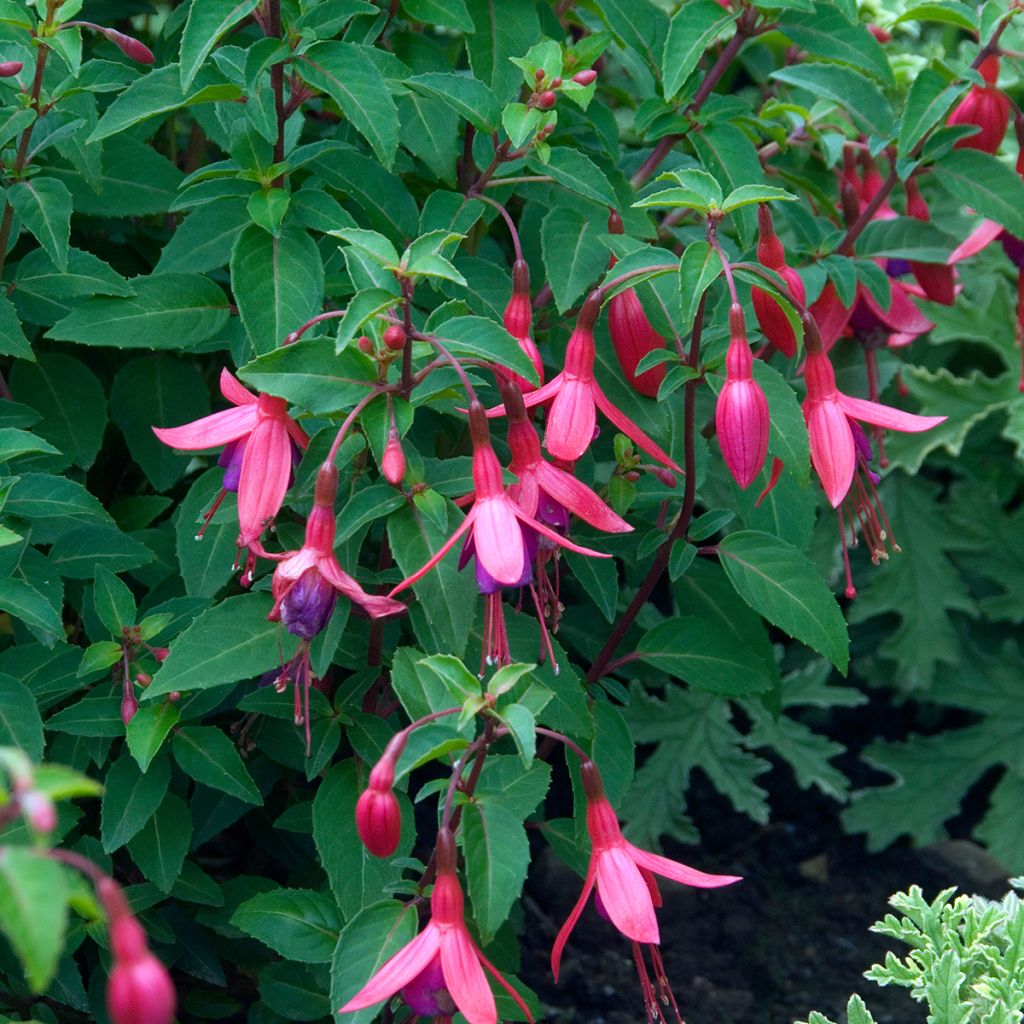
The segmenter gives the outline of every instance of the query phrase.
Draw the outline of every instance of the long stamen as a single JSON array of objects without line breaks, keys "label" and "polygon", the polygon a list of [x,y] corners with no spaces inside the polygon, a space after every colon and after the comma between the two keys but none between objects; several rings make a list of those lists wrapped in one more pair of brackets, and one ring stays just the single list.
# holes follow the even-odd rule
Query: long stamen
[{"label": "long stamen", "polygon": [[538,663],[543,664],[546,655],[549,659],[554,673],[559,675],[559,667],[555,657],[540,598],[534,585],[531,584],[529,589],[533,598],[539,622],[541,645]]},{"label": "long stamen", "polygon": [[640,982],[645,1011],[648,1024],[664,1024],[659,1004],[652,985],[643,958],[641,947],[637,941],[632,941],[633,956]]},{"label": "long stamen", "polygon": [[207,528],[216,512],[228,493],[227,489],[222,489],[217,497],[211,506],[204,515],[202,525],[196,534],[194,540],[201,541]]},{"label": "long stamen", "polygon": [[849,555],[842,505],[837,508],[839,530],[842,549],[842,554],[846,579],[846,584],[845,596],[852,601],[857,595],[857,591],[853,583]]},{"label": "long stamen", "polygon": [[671,1008],[677,1024],[684,1024],[666,972],[659,948],[654,944],[647,946],[654,969],[655,977],[660,998],[663,1005]]}]

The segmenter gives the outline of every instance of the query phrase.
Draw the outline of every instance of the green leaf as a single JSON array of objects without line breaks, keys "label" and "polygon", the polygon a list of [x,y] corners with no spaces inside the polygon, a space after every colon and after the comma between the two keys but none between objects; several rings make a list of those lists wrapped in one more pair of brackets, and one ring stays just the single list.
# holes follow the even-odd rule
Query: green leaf
[{"label": "green leaf", "polygon": [[544,218],[541,229],[541,240],[544,266],[559,312],[563,314],[606,269],[608,253],[599,236],[604,229],[604,214],[600,219],[585,219],[582,214],[567,206],[556,206]]},{"label": "green leaf", "polygon": [[795,547],[772,535],[755,531],[742,531],[726,536],[718,546],[720,560],[734,587],[746,602],[769,621],[827,658],[844,674],[849,663],[849,655],[846,625],[836,600],[810,560]]},{"label": "green leaf", "polygon": [[718,252],[705,241],[696,241],[688,245],[680,259],[679,270],[679,283],[683,320],[680,326],[685,331],[694,321],[703,295],[719,276],[722,271],[722,263]]},{"label": "green leaf", "polygon": [[192,457],[178,452],[159,441],[151,428],[176,426],[209,415],[208,390],[202,375],[195,366],[169,355],[158,354],[138,357],[123,364],[115,376],[111,390],[111,416],[124,435],[131,456],[143,471],[155,490],[166,491],[182,477]]},{"label": "green leaf", "polygon": [[47,442],[28,431],[12,428],[0,428],[0,461],[7,462],[27,454],[61,454],[58,450]]},{"label": "green leaf", "polygon": [[62,616],[63,600],[63,585],[50,560],[34,549],[25,547],[21,552],[17,563],[6,577],[0,576],[0,606],[11,615],[21,620],[44,645],[51,647],[57,642],[65,639]]},{"label": "green leaf", "polygon": [[893,118],[892,108],[880,89],[871,79],[849,67],[829,64],[806,63],[773,71],[769,77],[835,102],[846,110],[857,125],[864,130],[884,138],[891,134]]},{"label": "green leaf", "polygon": [[147,772],[169,733],[179,720],[179,713],[174,704],[165,701],[157,704],[144,705],[138,709],[126,728],[126,739],[128,748],[142,772]]},{"label": "green leaf", "polygon": [[742,696],[769,690],[774,682],[758,655],[749,648],[736,646],[729,635],[712,621],[691,617],[679,617],[666,620],[647,632],[640,640],[637,649],[640,659],[695,687],[725,696]]},{"label": "green leaf", "polygon": [[754,377],[764,392],[769,404],[770,418],[769,453],[783,460],[788,470],[804,488],[810,480],[810,458],[808,433],[800,406],[792,387],[776,369],[762,360],[755,360]]},{"label": "green leaf", "polygon": [[30,689],[20,680],[10,675],[0,673],[0,747],[18,747],[34,763],[42,759],[44,747],[43,725],[36,698]]},{"label": "green leaf", "polygon": [[192,818],[188,805],[173,793],[168,792],[159,808],[139,834],[128,843],[128,850],[136,865],[146,879],[164,893],[169,893],[179,877],[192,838]]},{"label": "green leaf", "polygon": [[852,24],[829,2],[816,2],[813,13],[802,14],[790,11],[780,18],[779,30],[791,39],[793,43],[818,59],[837,61],[867,73],[885,86],[893,86],[895,82],[885,51],[863,23]]},{"label": "green leaf", "polygon": [[93,605],[100,620],[110,631],[112,635],[119,636],[123,626],[134,624],[136,617],[136,606],[134,598],[127,585],[103,565],[97,566],[93,591]]},{"label": "green leaf", "polygon": [[930,1012],[929,1016],[930,1024],[963,1024],[972,1016],[972,1006],[961,999],[960,990],[967,977],[960,967],[960,958],[955,948],[947,948],[928,972],[928,982],[925,988],[925,992]]},{"label": "green leaf", "polygon": [[62,534],[49,549],[49,559],[62,576],[78,579],[90,579],[94,574],[97,565],[101,564],[114,573],[139,567],[153,560],[153,554],[147,546],[111,525],[97,523],[82,525]]},{"label": "green leaf", "polygon": [[443,100],[461,117],[467,120],[480,131],[489,134],[497,129],[501,115],[498,102],[492,90],[482,82],[467,74],[455,73],[430,72],[409,77],[402,84],[418,93]]},{"label": "green leaf", "polygon": [[9,298],[5,295],[0,295],[0,355],[13,356],[19,359],[34,361],[35,355],[24,333],[17,311]]},{"label": "green leaf", "polygon": [[172,743],[175,759],[184,772],[196,781],[212,788],[217,789],[248,803],[262,804],[262,797],[243,763],[237,747],[220,729],[210,726],[189,726],[180,728],[175,732]]},{"label": "green leaf", "polygon": [[239,234],[251,221],[247,204],[242,199],[231,198],[205,204],[184,218],[161,252],[155,268],[156,273],[181,273],[188,272],[203,273],[218,270],[228,264]]},{"label": "green leaf", "polygon": [[187,21],[181,38],[179,76],[182,91],[188,91],[197,73],[222,36],[230,29],[253,11],[258,4],[258,0],[192,0]]},{"label": "green leaf", "polygon": [[330,963],[339,938],[342,923],[333,900],[321,893],[305,889],[279,889],[252,897],[241,904],[230,919],[230,924],[262,942],[287,959],[304,963]]},{"label": "green leaf", "polygon": [[97,737],[111,737],[123,735],[124,727],[120,713],[120,698],[113,695],[86,697],[46,719],[46,730],[66,733],[74,736]]},{"label": "green leaf", "polygon": [[[411,941],[417,933],[417,915],[413,904],[391,900],[370,904],[349,920],[341,934],[333,957],[331,973],[331,1008],[336,1009],[353,997],[392,955]],[[345,1015],[345,1024],[370,1024],[380,1011],[377,1007]]]},{"label": "green leaf", "polygon": [[528,163],[538,173],[545,173],[553,177],[555,181],[577,194],[593,200],[605,207],[616,207],[618,203],[614,190],[605,174],[591,159],[578,149],[568,146],[558,146],[552,148],[547,162],[543,164],[533,156]]},{"label": "green leaf", "polygon": [[91,466],[100,450],[107,421],[107,400],[101,381],[84,362],[63,353],[39,352],[35,363],[16,362],[11,373],[11,387],[14,397],[31,405],[43,417],[34,426],[35,432],[51,443],[75,465],[85,469]]},{"label": "green leaf", "polygon": [[956,240],[930,222],[910,217],[896,217],[884,220],[872,220],[866,227],[857,243],[858,255],[865,257],[882,257],[944,264],[956,244]]},{"label": "green leaf", "polygon": [[256,676],[280,663],[279,626],[265,620],[272,604],[269,594],[242,594],[228,599],[199,615],[176,639],[169,654],[145,692],[145,701],[175,691],[200,690],[224,685]]},{"label": "green leaf", "polygon": [[503,0],[499,8],[492,0],[464,0],[475,30],[464,38],[473,74],[492,88],[499,103],[504,104],[517,95],[522,75],[509,59],[524,54],[542,33],[534,0]]},{"label": "green leaf", "polygon": [[474,27],[463,0],[402,0],[402,6],[409,17],[415,20],[441,25],[464,32],[474,32]]},{"label": "green leaf", "polygon": [[893,24],[897,25],[907,21],[931,21],[954,25],[973,33],[978,32],[978,17],[976,11],[970,6],[957,0],[926,0],[922,3],[913,3],[897,17]]},{"label": "green leaf", "polygon": [[537,382],[537,374],[531,360],[522,350],[503,325],[482,317],[462,316],[446,320],[435,329],[434,333],[453,355],[483,358],[514,371],[530,381]]},{"label": "green leaf", "polygon": [[238,376],[257,390],[274,394],[316,415],[321,415],[349,409],[367,393],[366,384],[374,381],[374,362],[353,346],[336,354],[334,341],[328,338],[303,340],[268,352],[240,368]]},{"label": "green leaf", "polygon": [[324,277],[319,250],[310,235],[302,229],[288,226],[276,238],[253,224],[240,235],[231,256],[231,282],[237,305],[255,355],[271,351],[289,334],[321,310],[323,301]]},{"label": "green leaf", "polygon": [[151,764],[144,774],[131,756],[122,756],[107,770],[101,807],[101,835],[104,852],[113,853],[135,836],[146,824],[162,803],[169,787],[171,772],[168,758],[162,758]]},{"label": "green leaf", "polygon": [[462,821],[462,838],[466,861],[466,872],[474,919],[479,929],[482,942],[486,945],[506,920],[512,905],[519,896],[529,864],[529,845],[523,825],[519,818],[500,803],[471,802],[464,806]]},{"label": "green leaf", "polygon": [[1024,236],[1024,183],[1014,170],[990,154],[973,149],[959,149],[952,152],[935,165],[935,179],[955,200],[974,209],[980,215],[1002,224],[1007,231],[1019,237]]},{"label": "green leaf", "polygon": [[341,354],[361,332],[365,325],[375,317],[389,308],[394,306],[398,300],[397,295],[385,289],[374,287],[358,291],[346,307],[345,314],[341,320],[336,339],[336,351]]},{"label": "green leaf", "polygon": [[166,273],[134,278],[131,283],[137,294],[131,297],[97,297],[86,300],[47,332],[47,337],[88,345],[109,346],[120,348],[187,349],[196,347],[220,332],[229,319],[228,302],[220,287],[202,275]]},{"label": "green leaf", "polygon": [[501,116],[502,126],[507,134],[512,147],[518,149],[534,139],[540,129],[548,120],[548,115],[539,108],[516,102],[506,105]]},{"label": "green leaf", "polygon": [[31,990],[36,993],[44,993],[57,971],[59,958],[64,944],[67,919],[68,886],[63,867],[31,850],[7,846],[0,849],[0,925],[23,966]]},{"label": "green leaf", "polygon": [[121,644],[113,641],[100,641],[90,645],[83,653],[78,672],[78,677],[84,677],[105,670],[121,660],[123,652]]},{"label": "green leaf", "polygon": [[356,129],[370,144],[381,163],[390,169],[393,164],[399,140],[399,121],[397,111],[385,78],[364,47],[339,41],[328,41],[315,44],[306,51],[294,65],[306,82],[329,95]]},{"label": "green leaf", "polygon": [[[202,526],[202,516],[222,490],[223,472],[220,468],[213,468],[197,479],[180,506],[175,524],[176,551],[182,579],[188,596],[207,598],[215,596],[234,573],[233,563],[237,553],[236,544],[238,533],[237,519],[231,518],[223,520],[217,514],[206,528],[200,540],[196,538]],[[220,511],[226,514],[233,511],[236,499],[233,495],[227,495]]]},{"label": "green leaf", "polygon": [[65,271],[68,266],[68,254],[72,205],[72,197],[66,185],[56,178],[38,176],[27,180],[14,182],[7,191],[7,199],[25,227],[36,237],[60,271]]},{"label": "green leaf", "polygon": [[953,104],[967,88],[966,83],[948,85],[946,79],[927,66],[919,72],[912,82],[901,121],[898,139],[898,149],[901,156],[908,159],[916,147],[932,128],[944,120]]},{"label": "green leaf", "polygon": [[730,192],[722,201],[721,208],[723,213],[727,213],[745,206],[774,201],[796,201],[798,197],[783,189],[771,186],[759,185],[742,185]]},{"label": "green leaf", "polygon": [[523,763],[524,769],[528,771],[532,767],[536,752],[536,719],[531,710],[521,704],[514,704],[504,707],[499,714],[499,718],[509,729],[512,738],[518,750]]},{"label": "green leaf", "polygon": [[680,8],[671,21],[665,43],[661,64],[665,99],[670,102],[676,95],[696,68],[705,50],[735,19],[735,14],[711,0],[693,0]]}]

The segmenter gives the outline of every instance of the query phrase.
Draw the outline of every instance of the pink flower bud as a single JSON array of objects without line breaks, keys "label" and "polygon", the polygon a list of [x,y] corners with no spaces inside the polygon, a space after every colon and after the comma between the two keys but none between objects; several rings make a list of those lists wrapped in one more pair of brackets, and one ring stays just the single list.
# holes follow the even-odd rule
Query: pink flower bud
[{"label": "pink flower bud", "polygon": [[381,472],[388,483],[397,488],[401,487],[406,469],[406,461],[397,429],[393,427],[389,430],[388,438],[381,462]]},{"label": "pink flower bud", "polygon": [[716,407],[716,430],[724,459],[730,472],[741,488],[746,489],[760,472],[766,459],[770,425],[768,402],[762,390],[752,377],[752,355],[742,327],[742,313],[739,306],[734,305],[730,312],[732,335],[726,358],[726,382],[719,395]]},{"label": "pink flower bud", "polygon": [[552,90],[547,90],[540,95],[537,102],[538,107],[543,110],[548,110],[555,106],[557,99],[556,95]]},{"label": "pink flower bud", "polygon": [[358,338],[357,343],[358,348],[364,353],[371,356],[375,354],[375,348],[372,340],[368,335],[363,335]]},{"label": "pink flower bud", "polygon": [[97,886],[97,892],[108,916],[110,945],[114,963],[108,980],[107,993],[107,1008],[112,1024],[172,1024],[177,1004],[175,990],[167,969],[149,949],[144,930],[129,910],[120,887],[111,879],[103,879]]},{"label": "pink flower bud", "polygon": [[386,347],[392,351],[398,352],[404,349],[407,341],[405,330],[401,326],[393,325],[386,329],[383,335],[383,341]]},{"label": "pink flower bud", "polygon": [[153,678],[148,673],[140,672],[134,677],[137,684],[144,688],[151,684]]},{"label": "pink flower bud", "polygon": [[972,148],[994,154],[998,149],[1006,133],[1010,116],[1010,101],[996,86],[999,70],[999,57],[992,55],[984,60],[979,69],[987,85],[983,87],[973,86],[950,114],[946,124],[953,125],[976,125],[981,129],[977,134],[960,140],[955,144],[955,148]]},{"label": "pink flower bud", "polygon": [[593,69],[587,69],[576,73],[571,80],[582,86],[587,86],[593,83],[598,78],[598,72]]},{"label": "pink flower bud", "polygon": [[[772,217],[767,204],[761,204],[758,209],[759,240],[757,249],[758,259],[763,265],[779,274],[783,279],[792,298],[802,305],[805,300],[805,290],[802,280],[795,270],[786,264],[784,248],[774,229]],[[796,353],[797,344],[795,331],[786,314],[770,293],[754,286],[751,292],[752,303],[759,326],[767,339],[788,358],[792,358]]]},{"label": "pink flower bud", "polygon": [[140,41],[130,36],[110,28],[101,28],[102,33],[112,42],[129,58],[141,64],[150,65],[155,62],[155,57],[151,50]]},{"label": "pink flower bud", "polygon": [[162,663],[167,657],[169,653],[169,648],[164,647],[153,648],[152,653],[157,662]]},{"label": "pink flower bud", "polygon": [[[528,264],[522,260],[517,260],[513,267],[513,292],[503,316],[503,322],[506,329],[517,341],[521,350],[529,357],[537,373],[540,384],[544,383],[544,369],[540,354],[530,335],[532,324],[532,306],[530,298],[530,277]],[[538,386],[517,374],[512,374],[512,378],[525,394],[534,391]]]},{"label": "pink flower bud", "polygon": [[23,67],[23,63],[19,61],[8,61],[4,62],[0,62],[0,77],[13,77],[20,73]]},{"label": "pink flower bud", "polygon": [[138,702],[134,695],[124,695],[120,708],[122,721],[125,725],[129,724],[137,712],[139,707]]},{"label": "pink flower bud", "polygon": [[357,803],[356,814],[357,831],[364,845],[371,854],[380,858],[390,857],[397,849],[401,828],[401,814],[397,800],[391,788],[376,789],[372,786],[362,793]]},{"label": "pink flower bud", "polygon": [[33,829],[41,833],[51,833],[56,826],[57,822],[56,809],[51,799],[45,794],[34,790],[30,790],[19,797],[19,801],[24,814]]},{"label": "pink flower bud", "polygon": [[620,366],[627,381],[638,393],[652,398],[657,396],[659,388],[666,374],[666,366],[662,364],[637,375],[636,369],[642,358],[650,352],[665,348],[667,342],[651,325],[634,289],[628,289],[613,297],[609,304],[608,318],[609,330],[613,347]]}]

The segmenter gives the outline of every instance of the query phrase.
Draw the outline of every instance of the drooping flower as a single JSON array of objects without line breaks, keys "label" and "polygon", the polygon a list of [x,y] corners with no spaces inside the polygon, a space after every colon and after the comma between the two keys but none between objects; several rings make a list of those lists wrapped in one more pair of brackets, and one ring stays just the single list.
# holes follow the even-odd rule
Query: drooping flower
[{"label": "drooping flower", "polygon": [[769,407],[763,390],[752,377],[753,359],[747,339],[742,310],[738,304],[733,304],[730,310],[730,341],[726,358],[726,381],[717,399],[715,421],[716,431],[725,462],[731,474],[741,488],[746,489],[760,473],[767,455],[770,427]]},{"label": "drooping flower", "polygon": [[837,508],[849,492],[857,465],[857,451],[852,422],[858,420],[891,430],[917,433],[931,428],[945,421],[946,416],[924,416],[905,412],[879,403],[851,397],[838,391],[832,366],[825,352],[810,352],[805,364],[806,397],[802,407],[809,434],[811,460],[831,505]]},{"label": "drooping flower", "polygon": [[168,971],[161,961],[150,951],[144,931],[129,909],[120,887],[112,879],[104,878],[97,885],[97,892],[108,918],[108,927],[113,964],[108,980],[106,998],[108,1014],[113,1024],[171,1024],[175,1014],[176,993]]},{"label": "drooping flower", "polygon": [[999,56],[989,55],[981,64],[979,70],[986,84],[982,86],[972,85],[965,96],[949,115],[947,125],[977,125],[980,132],[957,141],[954,148],[972,148],[993,154],[999,149],[1007,130],[1010,114],[1010,101],[996,85],[999,72]]},{"label": "drooping flower", "polygon": [[[530,277],[528,264],[523,259],[517,259],[513,266],[513,292],[504,312],[503,321],[505,328],[516,340],[520,348],[532,362],[540,384],[544,383],[544,366],[539,352],[530,335],[532,324],[532,307],[530,295]],[[524,393],[535,390],[538,385],[517,374],[512,373],[511,377],[520,387]]]},{"label": "drooping flower", "polygon": [[[804,284],[798,273],[786,263],[785,251],[781,241],[775,231],[772,217],[768,204],[759,204],[758,210],[759,238],[757,248],[758,261],[764,266],[776,272],[784,281],[792,298],[802,305],[806,299]],[[752,302],[759,325],[766,338],[787,358],[792,358],[796,353],[797,341],[794,329],[784,311],[768,291],[755,287],[751,291]]]},{"label": "drooping flower", "polygon": [[436,852],[437,875],[431,899],[431,918],[424,929],[386,962],[367,984],[339,1009],[342,1014],[371,1007],[398,994],[415,1013],[421,1016],[449,1018],[457,1009],[470,1024],[497,1024],[497,1007],[485,973],[489,973],[517,1004],[531,1024],[534,1020],[522,998],[485,956],[469,934],[464,918],[464,897],[456,872],[457,857],[454,837],[447,827],[438,832]]},{"label": "drooping flower", "polygon": [[[602,300],[601,292],[593,292],[584,303],[569,341],[563,370],[545,385],[524,397],[528,408],[551,401],[547,419],[544,445],[555,458],[574,461],[581,457],[593,440],[596,424],[596,410],[600,409],[618,430],[625,434],[639,447],[674,471],[682,472],[681,468],[644,432],[607,398],[594,376],[595,346],[593,331]],[[489,416],[503,415],[504,406],[487,411]]]},{"label": "drooping flower", "polygon": [[[336,524],[333,506],[337,491],[338,475],[336,466],[328,461],[320,467],[317,474],[313,508],[307,520],[304,544],[300,549],[281,553],[268,553],[258,541],[252,541],[252,549],[261,556],[278,562],[272,578],[271,591],[274,603],[267,617],[271,621],[281,621],[288,632],[301,639],[297,652],[281,670],[273,684],[280,693],[291,679],[295,685],[295,721],[297,725],[306,724],[307,754],[310,748],[309,689],[314,684],[309,659],[309,643],[326,625],[333,611],[339,593],[349,599],[356,610],[371,618],[380,619],[404,613],[405,605],[389,597],[368,594],[355,579],[341,569],[334,551]],[[304,705],[300,703],[300,686],[304,693]]]},{"label": "drooping flower", "polygon": [[251,547],[279,512],[290,483],[296,449],[303,450],[308,446],[308,436],[288,414],[285,400],[261,393],[257,396],[249,391],[225,368],[220,377],[220,392],[236,407],[209,415],[191,423],[171,428],[152,427],[158,439],[173,448],[192,452],[227,445],[219,463],[225,466],[224,489],[206,516],[207,524],[228,490],[238,491],[239,548]]},{"label": "drooping flower", "polygon": [[469,408],[470,433],[473,444],[473,481],[472,507],[458,528],[426,564],[394,588],[389,596],[393,596],[420,579],[436,565],[463,535],[467,537],[459,564],[460,570],[473,557],[478,588],[485,597],[485,623],[482,661],[487,664],[505,664],[511,661],[500,593],[505,587],[530,587],[533,581],[533,562],[539,538],[582,554],[598,557],[609,557],[573,543],[539,518],[528,513],[505,489],[501,467],[491,445],[485,410],[475,398]]},{"label": "drooping flower", "polygon": [[563,950],[592,892],[596,890],[609,919],[623,935],[637,943],[658,944],[660,936],[655,908],[660,903],[655,874],[686,885],[702,888],[717,888],[741,880],[738,876],[707,874],[662,856],[645,851],[628,842],[622,835],[615,813],[605,795],[600,774],[595,764],[588,759],[581,764],[581,775],[587,799],[587,827],[591,843],[591,855],[582,893],[555,940],[551,960],[553,974],[557,982]]}]

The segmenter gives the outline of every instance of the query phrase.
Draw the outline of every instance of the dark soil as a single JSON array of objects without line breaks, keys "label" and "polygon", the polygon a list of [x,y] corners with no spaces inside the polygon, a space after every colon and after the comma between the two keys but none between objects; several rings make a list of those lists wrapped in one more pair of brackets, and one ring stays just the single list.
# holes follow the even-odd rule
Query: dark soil
[{"label": "dark soil", "polygon": [[[849,994],[860,992],[879,1024],[924,1024],[928,1012],[903,989],[881,988],[861,976],[894,945],[867,929],[886,914],[888,895],[918,883],[929,899],[947,886],[998,898],[1006,891],[1006,874],[978,846],[958,840],[919,850],[898,844],[879,854],[868,854],[863,838],[843,834],[834,802],[794,789],[783,801],[773,800],[774,824],[761,828],[723,806],[712,822],[700,822],[705,839],[700,849],[679,846],[665,851],[702,870],[742,875],[745,881],[722,890],[688,890],[671,883],[663,884],[664,906],[659,913],[665,968],[686,1024],[793,1024],[815,1010],[842,1024]],[[560,985],[552,984],[549,962],[551,941],[579,893],[580,879],[551,856],[529,891],[521,977],[540,994],[548,1020],[560,1024],[638,1024],[646,1018],[630,944],[589,905],[573,934],[563,959]]]}]

